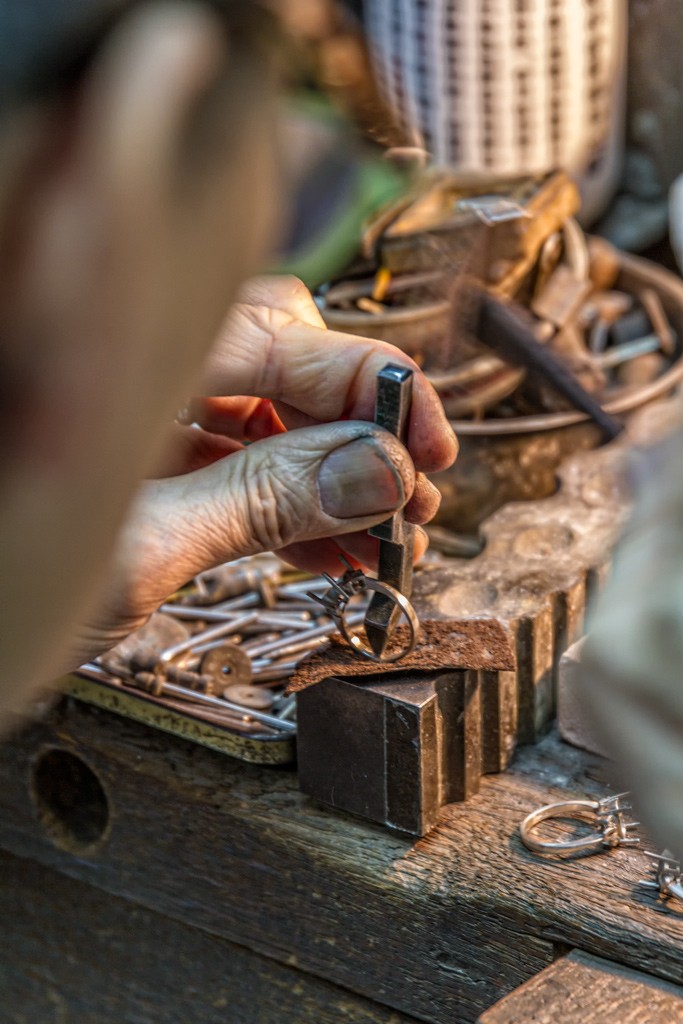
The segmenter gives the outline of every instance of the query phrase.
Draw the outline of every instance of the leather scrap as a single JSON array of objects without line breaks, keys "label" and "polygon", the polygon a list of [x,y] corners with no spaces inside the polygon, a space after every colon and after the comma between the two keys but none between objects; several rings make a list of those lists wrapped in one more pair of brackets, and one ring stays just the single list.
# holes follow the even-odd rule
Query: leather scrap
[{"label": "leather scrap", "polygon": [[[415,650],[399,662],[382,664],[359,657],[340,636],[335,635],[324,651],[316,651],[302,662],[287,688],[288,693],[300,691],[331,676],[373,676],[410,671],[438,672],[451,669],[505,671],[515,670],[516,664],[512,638],[507,628],[499,620],[490,618],[471,619],[429,620],[421,622],[421,635]],[[398,640],[407,627],[398,627],[395,634]]]}]

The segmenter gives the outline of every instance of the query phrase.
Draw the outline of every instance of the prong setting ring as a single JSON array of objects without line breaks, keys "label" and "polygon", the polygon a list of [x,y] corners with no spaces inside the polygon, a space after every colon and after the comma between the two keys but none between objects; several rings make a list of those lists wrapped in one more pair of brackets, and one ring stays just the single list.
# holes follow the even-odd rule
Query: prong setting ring
[{"label": "prong setting ring", "polygon": [[[620,801],[625,793],[597,801],[581,800],[564,801],[546,805],[530,813],[520,825],[520,836],[524,845],[533,853],[558,854],[577,852],[597,852],[623,845],[636,845],[640,840],[628,832],[638,827],[639,822],[629,822],[623,813],[631,808]],[[587,821],[595,826],[595,831],[581,838],[561,840],[542,839],[532,833],[542,822],[554,819],[572,819]]]},{"label": "prong setting ring", "polygon": [[[309,591],[308,596],[324,606],[327,612],[336,624],[340,632],[355,653],[362,657],[378,663],[389,664],[402,660],[414,650],[419,636],[419,619],[409,599],[391,585],[367,576],[362,571],[350,569],[338,581],[323,573],[331,587],[321,597]],[[366,591],[371,591],[382,594],[394,603],[400,610],[408,626],[408,636],[396,650],[377,655],[350,627],[345,616],[346,608],[352,597]]]}]

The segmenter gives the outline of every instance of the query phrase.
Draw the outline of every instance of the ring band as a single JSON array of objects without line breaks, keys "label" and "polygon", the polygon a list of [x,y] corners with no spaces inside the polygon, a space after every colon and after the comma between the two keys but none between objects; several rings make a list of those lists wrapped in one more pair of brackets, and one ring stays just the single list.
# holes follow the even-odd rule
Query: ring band
[{"label": "ring band", "polygon": [[410,632],[407,642],[400,647],[396,652],[379,656],[372,649],[362,642],[359,636],[350,629],[346,622],[343,609],[337,623],[345,639],[358,654],[374,662],[386,664],[401,660],[413,651],[416,645],[419,632],[419,620],[413,606],[407,598],[392,586],[383,582],[366,577],[364,581],[364,588],[381,594],[390,599],[401,611],[408,624]]},{"label": "ring band", "polygon": [[569,818],[596,822],[600,804],[596,801],[577,800],[551,804],[535,810],[525,818],[520,827],[521,840],[530,851],[540,853],[595,849],[603,848],[604,835],[602,831],[593,833],[580,839],[566,840],[542,840],[531,835],[531,831],[542,822],[550,819]]},{"label": "ring band", "polygon": [[[520,825],[520,836],[524,845],[531,851],[537,853],[558,853],[584,851],[595,851],[613,848],[620,845],[634,845],[639,842],[638,838],[629,835],[629,830],[637,827],[638,822],[627,822],[623,812],[629,808],[619,802],[624,793],[598,801],[578,800],[559,802],[544,806],[530,813]],[[559,818],[566,818],[593,823],[596,827],[596,831],[582,838],[563,840],[545,840],[532,835],[532,830],[544,821]]]}]

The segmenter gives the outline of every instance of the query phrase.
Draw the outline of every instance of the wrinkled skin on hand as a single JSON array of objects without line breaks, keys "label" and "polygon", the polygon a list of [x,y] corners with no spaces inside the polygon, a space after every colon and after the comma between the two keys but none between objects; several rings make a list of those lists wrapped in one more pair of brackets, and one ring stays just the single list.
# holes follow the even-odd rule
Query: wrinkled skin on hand
[{"label": "wrinkled skin on hand", "polygon": [[[373,550],[363,535],[366,528],[409,500],[413,520],[429,517],[437,498],[419,474],[449,462],[456,449],[433,393],[419,376],[408,448],[371,425],[376,370],[388,360],[407,361],[384,345],[325,333],[309,295],[293,282],[255,282],[220,330],[241,283],[269,260],[286,203],[288,175],[279,149],[277,61],[269,60],[261,45],[231,38],[234,24],[200,4],[152,0],[124,7],[72,88],[4,102],[0,110],[0,458],[0,716],[64,670],[110,646],[190,576],[229,558],[277,547],[299,565],[336,568],[336,537],[346,536],[345,549],[372,564]],[[189,393],[200,429],[169,426]],[[209,365],[206,356],[220,331]]]},{"label": "wrinkled skin on hand", "polygon": [[[367,528],[405,504],[408,519],[416,525],[428,521],[438,509],[439,493],[423,474],[448,467],[458,448],[438,398],[415,364],[401,352],[381,342],[327,331],[309,291],[295,278],[275,277],[248,283],[232,311],[211,354],[204,379],[205,396],[192,399],[188,410],[194,426],[175,425],[159,475],[144,486],[126,523],[111,569],[106,602],[99,617],[85,631],[73,653],[76,662],[101,650],[141,623],[161,601],[195,574],[227,560],[266,550],[276,550],[289,563],[316,572],[340,573],[340,553],[365,566],[375,567],[378,542],[367,535]],[[406,447],[373,424],[377,373],[388,361],[409,366],[415,371],[413,402]],[[426,534],[417,530],[416,559],[426,550]],[[326,492],[321,468],[334,452]]]}]

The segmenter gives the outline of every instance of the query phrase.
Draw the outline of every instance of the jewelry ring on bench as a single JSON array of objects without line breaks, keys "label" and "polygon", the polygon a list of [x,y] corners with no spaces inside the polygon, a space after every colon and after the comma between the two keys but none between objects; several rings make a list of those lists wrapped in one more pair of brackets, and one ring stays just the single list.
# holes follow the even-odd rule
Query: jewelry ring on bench
[{"label": "jewelry ring on bench", "polygon": [[[620,801],[627,794],[623,793],[599,801],[579,800],[564,801],[544,806],[530,813],[520,825],[520,835],[523,843],[531,852],[560,854],[565,852],[588,851],[595,852],[623,845],[636,845],[640,839],[629,835],[629,831],[638,827],[639,822],[628,822],[623,813],[631,808]],[[574,819],[595,824],[595,831],[587,836],[575,839],[559,840],[542,839],[532,834],[540,823],[554,819]]]}]

